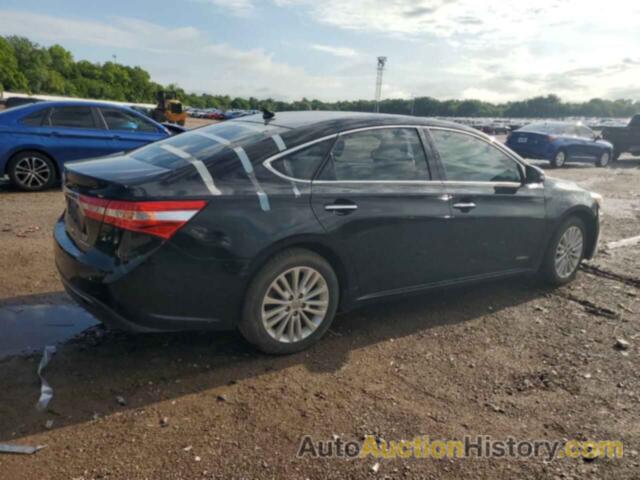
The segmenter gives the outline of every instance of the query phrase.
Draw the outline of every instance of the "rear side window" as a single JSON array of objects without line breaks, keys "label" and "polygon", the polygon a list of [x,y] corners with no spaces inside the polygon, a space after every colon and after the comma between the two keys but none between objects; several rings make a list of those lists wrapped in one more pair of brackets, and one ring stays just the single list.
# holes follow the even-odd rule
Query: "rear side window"
[{"label": "rear side window", "polygon": [[50,119],[51,125],[57,127],[79,128],[86,129],[97,129],[94,118],[93,113],[90,107],[57,107],[53,109]]},{"label": "rear side window", "polygon": [[330,139],[316,144],[271,162],[271,167],[286,176],[302,180],[311,180],[327,154],[329,149],[333,143],[334,139]]},{"label": "rear side window", "polygon": [[386,128],[370,130],[339,136],[333,148],[328,162],[321,175],[321,180],[352,181],[405,181],[428,180],[429,176],[426,157],[417,131],[412,128]]},{"label": "rear side window", "polygon": [[452,181],[510,182],[521,182],[521,173],[517,163],[500,150],[486,142],[468,134],[443,130],[431,130],[431,134],[445,170],[447,180]]},{"label": "rear side window", "polygon": [[129,131],[148,132],[157,132],[157,128],[153,124],[142,118],[132,113],[112,108],[101,108],[101,112],[109,130]]},{"label": "rear side window", "polygon": [[20,120],[21,124],[29,126],[41,126],[45,120],[48,109],[44,108],[45,109],[40,109],[27,115]]}]

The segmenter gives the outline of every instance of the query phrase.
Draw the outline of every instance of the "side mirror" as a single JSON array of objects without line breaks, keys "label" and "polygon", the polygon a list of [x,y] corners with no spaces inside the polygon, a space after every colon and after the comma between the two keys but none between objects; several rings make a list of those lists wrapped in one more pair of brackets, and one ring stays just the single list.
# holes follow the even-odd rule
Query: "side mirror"
[{"label": "side mirror", "polygon": [[532,165],[527,164],[525,168],[525,179],[524,184],[534,184],[543,183],[545,179],[545,175],[543,171],[539,168]]}]

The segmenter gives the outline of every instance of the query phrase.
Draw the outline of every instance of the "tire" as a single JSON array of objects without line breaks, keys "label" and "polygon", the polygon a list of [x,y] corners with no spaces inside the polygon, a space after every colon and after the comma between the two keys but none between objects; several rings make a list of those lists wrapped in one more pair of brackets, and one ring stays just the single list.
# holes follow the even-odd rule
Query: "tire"
[{"label": "tire", "polygon": [[610,151],[608,150],[604,152],[603,152],[596,162],[596,166],[602,168],[604,168],[610,165],[612,155]]},{"label": "tire", "polygon": [[556,152],[556,153],[551,161],[551,166],[554,168],[561,168],[566,164],[567,158],[568,157],[566,151],[562,149],[561,149]]},{"label": "tire", "polygon": [[13,156],[9,162],[8,167],[8,174],[12,184],[17,188],[26,191],[41,191],[50,188],[55,184],[57,177],[55,166],[52,160],[42,153],[35,151],[24,151]]},{"label": "tire", "polygon": [[621,156],[621,152],[614,150],[612,157],[612,161],[615,162],[617,162],[618,161],[620,156]]},{"label": "tire", "polygon": [[[574,279],[584,256],[586,240],[586,228],[584,223],[579,217],[570,217],[562,223],[555,233],[548,246],[541,268],[541,272],[546,282],[556,286],[567,284]],[[563,262],[557,259],[561,254],[561,247],[566,254],[562,257],[568,259],[567,270],[563,270]],[[580,246],[577,245],[577,232],[579,232],[580,240]],[[571,249],[565,248],[569,245],[574,245]],[[560,246],[562,240],[564,247]]]},{"label": "tire", "polygon": [[[333,268],[325,259],[311,251],[296,248],[284,251],[272,258],[255,276],[251,282],[247,292],[239,326],[240,331],[247,341],[262,351],[269,354],[288,354],[304,350],[319,340],[329,328],[335,316],[339,299],[339,283]],[[299,277],[298,286],[304,285],[303,291],[310,285],[314,295],[306,299],[314,305],[304,303],[305,298],[293,299],[287,297],[289,291],[296,292],[294,276],[297,270]],[[268,296],[273,301],[266,304]],[[305,282],[315,282],[305,285]]]}]

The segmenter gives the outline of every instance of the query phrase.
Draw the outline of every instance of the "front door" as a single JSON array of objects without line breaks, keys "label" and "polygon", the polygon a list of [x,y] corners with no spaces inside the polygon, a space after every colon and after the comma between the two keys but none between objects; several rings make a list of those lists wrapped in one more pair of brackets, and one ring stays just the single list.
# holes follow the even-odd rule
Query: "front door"
[{"label": "front door", "polygon": [[478,135],[441,128],[430,128],[429,132],[436,151],[452,210],[452,218],[449,241],[448,276],[458,279],[488,276],[511,271],[515,272],[532,268],[541,254],[545,235],[545,221],[546,215],[543,185],[524,185],[524,167],[517,162],[499,145]]},{"label": "front door", "polygon": [[312,208],[324,228],[332,237],[334,243],[347,253],[357,274],[359,298],[367,298],[422,288],[427,284],[441,280],[450,210],[442,183],[434,180],[430,173],[422,135],[417,128],[375,128],[339,136],[321,173],[312,183]]}]

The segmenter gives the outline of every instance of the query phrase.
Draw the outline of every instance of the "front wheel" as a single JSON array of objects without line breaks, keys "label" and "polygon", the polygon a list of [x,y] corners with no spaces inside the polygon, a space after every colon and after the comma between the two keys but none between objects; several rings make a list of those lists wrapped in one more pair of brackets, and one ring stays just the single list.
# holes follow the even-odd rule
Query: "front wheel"
[{"label": "front wheel", "polygon": [[338,305],[339,287],[336,275],[330,264],[322,257],[310,251],[302,249],[290,249],[279,254],[270,260],[258,273],[254,278],[247,293],[239,328],[245,338],[263,352],[271,354],[287,354],[303,350],[318,341],[329,328],[334,318]]},{"label": "front wheel", "polygon": [[53,186],[56,180],[56,171],[53,162],[46,156],[40,152],[30,151],[25,151],[14,156],[10,161],[8,167],[8,173],[12,184],[19,189],[27,191],[39,191],[44,190]]},{"label": "front wheel", "polygon": [[586,229],[583,221],[576,217],[571,217],[563,222],[556,232],[550,243],[544,258],[542,266],[542,272],[547,282],[556,285],[563,285],[572,281],[575,277],[580,264],[584,256],[585,246],[585,235]]},{"label": "front wheel", "polygon": [[603,168],[608,166],[611,160],[611,152],[607,151],[604,151],[596,162],[596,166]]},{"label": "front wheel", "polygon": [[567,158],[567,153],[563,150],[559,150],[555,155],[552,160],[551,163],[552,167],[556,168],[560,168],[564,166],[566,162]]}]

